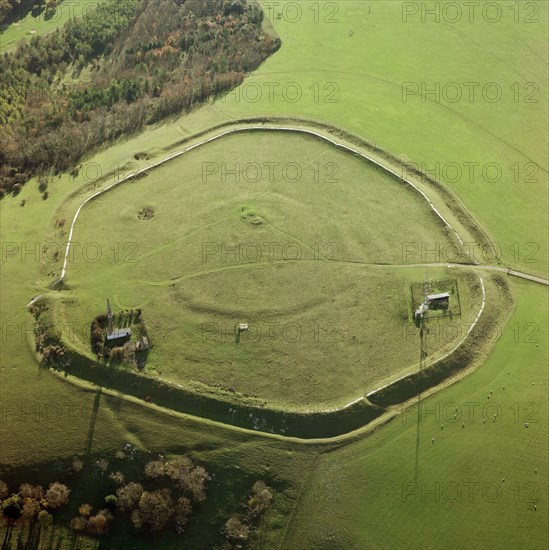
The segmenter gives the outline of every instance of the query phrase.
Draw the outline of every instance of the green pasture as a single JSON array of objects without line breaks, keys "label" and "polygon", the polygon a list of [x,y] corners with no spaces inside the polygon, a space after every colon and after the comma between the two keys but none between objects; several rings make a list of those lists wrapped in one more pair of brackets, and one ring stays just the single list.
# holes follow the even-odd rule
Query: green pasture
[{"label": "green pasture", "polygon": [[456,548],[495,549],[546,549],[548,542],[548,474],[549,468],[547,390],[549,379],[547,371],[548,335],[547,317],[538,313],[548,306],[546,289],[518,281],[514,286],[519,302],[508,324],[501,328],[499,340],[487,363],[464,379],[428,398],[415,400],[398,408],[399,415],[390,423],[364,439],[322,456],[317,470],[304,491],[281,547],[310,549],[385,548],[404,549]]},{"label": "green pasture", "polygon": [[[365,138],[434,176],[450,188],[483,226],[499,249],[504,262],[530,272],[546,273],[549,263],[547,213],[547,147],[547,33],[548,3],[540,0],[526,6],[506,1],[495,3],[497,7],[485,13],[480,4],[471,24],[466,4],[458,2],[462,15],[444,7],[449,3],[376,1],[305,1],[297,3],[283,0],[277,4],[262,1],[282,41],[282,47],[234,91],[214,103],[215,108],[234,118],[253,114],[306,116],[340,126]],[[439,21],[423,12],[438,7]]]},{"label": "green pasture", "polygon": [[[485,364],[455,384],[426,399],[410,403],[387,425],[329,444],[288,442],[188,417],[117,393],[98,394],[96,387],[40,369],[32,348],[32,320],[24,307],[32,297],[46,291],[60,265],[42,254],[43,244],[67,241],[63,231],[52,229],[60,216],[69,220],[98,177],[113,182],[116,172],[142,167],[178,149],[180,142],[196,132],[244,115],[299,115],[330,122],[369,140],[404,159],[433,170],[439,162],[441,178],[501,248],[505,262],[529,272],[547,273],[547,33],[547,2],[533,2],[539,23],[526,19],[533,14],[521,3],[516,22],[512,2],[502,2],[502,21],[423,22],[418,14],[402,21],[402,3],[346,1],[321,3],[303,1],[300,21],[273,15],[273,26],[282,39],[282,47],[235,92],[182,117],[106,148],[86,160],[76,178],[65,173],[48,184],[49,199],[43,202],[35,181],[28,182],[19,196],[0,201],[0,231],[4,255],[0,267],[1,328],[0,385],[0,477],[11,484],[26,481],[46,483],[66,475],[66,465],[76,453],[90,461],[105,456],[115,467],[114,453],[128,441],[146,453],[189,454],[216,475],[207,505],[189,531],[189,540],[218,527],[233,512],[222,483],[250,485],[257,477],[270,482],[278,492],[273,509],[267,514],[261,540],[252,541],[252,548],[346,549],[471,548],[547,548],[548,457],[547,408],[547,289],[536,284],[511,278],[517,306]],[[170,245],[160,260],[140,258],[150,244],[175,241],[192,222],[199,233],[219,238],[218,226],[197,222],[200,217],[217,222],[225,208],[234,240],[263,232],[269,239],[282,237],[273,227],[252,222],[269,214],[285,215],[268,193],[257,201],[230,194],[235,185],[213,189],[190,187],[187,158],[166,165],[163,182],[155,179],[160,170],[104,196],[81,217],[102,209],[106,213],[76,227],[93,240],[108,245],[105,254],[126,257],[136,250],[116,248],[116,243],[138,242],[140,279],[164,280],[183,273],[176,254],[185,254],[184,238]],[[392,228],[379,209],[375,221],[355,214],[364,201],[357,189],[365,183],[352,178],[345,197],[325,192],[292,197],[280,194],[278,204],[290,208],[294,233],[307,240],[326,231],[341,239],[346,254],[380,259],[382,253],[399,257],[403,238],[430,239],[440,230],[434,222],[418,227],[408,208],[430,221],[422,205],[404,188],[395,188],[389,205],[399,212]],[[87,322],[104,307],[106,296],[118,293],[123,307],[121,282],[129,278],[130,263],[98,262],[89,270],[69,271],[67,296],[84,300],[61,310]],[[177,298],[196,325],[212,303],[182,281],[174,287],[162,286],[162,301],[144,306],[145,318],[152,333],[169,316],[170,326],[180,327],[180,313],[160,307]],[[410,93],[403,102],[401,86],[477,82],[475,101],[439,102]],[[54,31],[60,24],[29,19],[2,32],[0,48],[4,51],[29,34]],[[87,472],[73,480],[74,499],[62,520],[69,519],[82,497],[99,507],[102,487]],[[238,307],[235,297],[226,295],[230,285],[241,290],[235,270],[230,281],[225,275],[203,276],[204,285]],[[391,273],[387,289],[409,287],[406,270],[375,271],[365,285],[379,293],[382,274]],[[125,532],[116,532],[117,547],[180,547],[181,541],[139,540]],[[494,103],[482,99],[482,85],[497,82],[503,97]],[[287,83],[297,83],[303,96],[293,103],[279,94]],[[382,192],[389,178],[368,168],[368,182]],[[488,182],[481,172],[491,162],[501,167],[501,179]],[[329,271],[323,262],[324,272],[333,285],[348,275],[345,267]],[[230,374],[203,371],[205,383],[224,384]],[[357,382],[340,374],[335,386],[341,396]],[[69,534],[57,526],[58,548],[74,548]],[[382,247],[363,239],[362,228],[386,239]],[[156,216],[144,222],[136,216],[143,207],[154,207]],[[196,268],[202,257],[202,248],[183,257]],[[279,147],[275,154],[291,161],[294,147]],[[149,365],[166,376],[170,367],[155,363],[155,348]],[[258,84],[263,91],[257,102],[242,99],[244,87],[252,99]],[[259,387],[265,382],[249,375],[236,380]],[[307,153],[321,146],[301,141],[298,151]],[[465,163],[479,163],[470,182]],[[174,180],[188,186],[177,194],[169,184]],[[178,214],[178,207],[190,200],[195,208],[184,207],[187,218]],[[216,209],[207,209],[213,191],[218,192]],[[308,286],[318,282],[304,271],[300,276]],[[321,389],[330,400],[336,391],[325,383]],[[323,207],[324,218],[317,216],[310,200]],[[448,163],[457,163],[463,171],[458,179]],[[296,280],[277,273],[278,285]],[[357,159],[345,159],[349,177]],[[110,544],[89,539],[88,548]],[[170,229],[158,221],[177,218]],[[335,153],[328,146],[319,163]],[[323,301],[317,312],[326,315],[328,303]],[[343,229],[333,222],[342,218],[349,222]],[[226,153],[220,141],[217,161]],[[424,270],[417,269],[414,278],[424,279]],[[265,287],[253,280],[254,291]]]},{"label": "green pasture", "polygon": [[39,12],[28,12],[25,17],[12,23],[5,28],[0,27],[0,52],[8,51],[15,48],[18,43],[24,39],[30,40],[35,35],[43,35],[54,32],[65,24],[68,20],[78,17],[82,14],[96,7],[101,0],[67,0],[69,1],[59,3],[55,13],[50,17],[46,17],[45,11]]},{"label": "green pasture", "polygon": [[[113,454],[127,443],[134,445],[147,457],[149,452],[178,455],[189,454],[215,476],[209,484],[208,501],[196,514],[186,540],[190,548],[203,548],[205,532],[208,545],[216,540],[218,528],[237,510],[243,494],[256,479],[269,479],[279,496],[262,534],[271,545],[278,540],[300,488],[300,482],[312,468],[315,454],[291,444],[236,430],[230,431],[218,424],[174,413],[115,392],[100,391],[91,384],[81,383],[74,377],[68,379],[40,368],[33,350],[33,322],[25,307],[31,298],[44,290],[39,273],[49,262],[42,252],[47,239],[52,214],[75,188],[67,175],[53,182],[49,199],[43,202],[32,183],[25,187],[20,196],[0,203],[0,228],[3,254],[0,269],[1,326],[0,395],[0,475],[14,490],[23,482],[48,484],[57,479],[71,485],[72,497],[69,507],[58,519],[52,540],[57,548],[74,548],[74,537],[62,524],[73,517],[80,502],[90,501],[97,510],[102,504],[102,499],[112,488],[108,481],[93,475],[93,464],[98,457],[110,461],[109,471],[132,469],[131,463],[117,462]],[[142,539],[126,530],[115,529],[113,540],[121,547],[144,548],[152,539]],[[68,474],[73,456],[81,457],[86,465],[81,475]],[[81,541],[84,548],[96,548],[102,543],[95,539]],[[181,538],[169,537],[165,547],[181,547]],[[4,536],[4,522],[0,527],[0,535]],[[26,200],[25,207],[18,206],[21,200]]]},{"label": "green pasture", "polygon": [[[411,285],[446,278],[456,270],[433,269],[388,269],[388,265],[411,263],[402,253],[406,241],[446,246],[451,242],[441,221],[417,191],[363,161],[316,139],[283,132],[254,132],[228,136],[188,153],[150,172],[146,177],[123,183],[84,206],[76,225],[66,279],[67,300],[61,292],[62,323],[82,327],[73,340],[89,356],[89,324],[94,316],[106,310],[107,297],[118,310],[142,308],[148,334],[154,345],[146,369],[164,379],[186,384],[199,383],[294,407],[326,403],[345,404],[374,389],[381,382],[416,365],[419,359],[419,329],[413,326]],[[459,289],[451,300],[463,306],[463,314],[442,320],[460,327],[432,343],[427,361],[455,348],[480,309],[481,294],[458,271]],[[239,323],[249,323],[249,332],[237,334]]]}]

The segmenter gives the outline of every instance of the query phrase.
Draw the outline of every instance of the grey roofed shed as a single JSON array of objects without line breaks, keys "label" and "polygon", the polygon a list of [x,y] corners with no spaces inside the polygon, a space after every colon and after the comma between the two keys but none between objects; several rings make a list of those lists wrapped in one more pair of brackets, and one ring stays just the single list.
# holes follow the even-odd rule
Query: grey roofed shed
[{"label": "grey roofed shed", "polygon": [[125,338],[131,336],[131,329],[129,328],[125,328],[121,329],[114,329],[111,333],[107,334],[107,341],[110,341]]},{"label": "grey roofed shed", "polygon": [[427,301],[448,300],[450,296],[448,292],[444,292],[444,293],[433,294],[427,295]]}]

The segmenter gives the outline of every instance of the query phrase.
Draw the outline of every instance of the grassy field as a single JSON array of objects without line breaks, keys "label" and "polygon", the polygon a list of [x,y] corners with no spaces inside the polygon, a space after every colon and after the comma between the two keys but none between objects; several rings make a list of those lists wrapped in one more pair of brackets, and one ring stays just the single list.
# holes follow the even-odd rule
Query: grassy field
[{"label": "grassy field", "polygon": [[[547,32],[548,2],[538,1],[514,14],[511,2],[497,2],[501,15],[499,22],[489,22],[497,16],[478,10],[470,24],[466,5],[458,2],[463,16],[441,12],[438,21],[423,12],[430,6],[442,10],[445,4],[388,2],[330,1],[305,1],[298,3],[282,1],[268,9],[269,2],[262,2],[282,40],[282,48],[236,90],[214,104],[230,118],[253,114],[300,115],[330,122],[360,135],[413,164],[421,166],[453,190],[495,241],[506,264],[518,266],[527,271],[546,273],[549,263],[547,212],[547,104]],[[411,15],[413,6],[418,8],[417,14]]]},{"label": "grassy field", "polygon": [[45,12],[37,13],[29,12],[26,16],[11,24],[7,27],[0,30],[0,53],[14,49],[23,38],[29,40],[35,35],[44,35],[55,31],[62,26],[68,20],[79,16],[94,8],[101,0],[71,0],[64,3],[60,3],[55,12],[51,17],[46,17]]},{"label": "grassy field", "polygon": [[[1,320],[2,336],[0,372],[0,477],[14,489],[23,481],[46,484],[58,479],[69,484],[74,493],[70,505],[57,522],[53,540],[57,548],[74,548],[72,535],[62,528],[62,521],[72,518],[80,502],[86,500],[99,507],[109,484],[93,475],[93,464],[98,457],[110,461],[109,471],[119,467],[131,470],[131,464],[119,464],[113,454],[128,442],[137,447],[145,458],[150,452],[172,455],[188,454],[216,476],[211,480],[208,501],[195,517],[185,542],[193,549],[208,548],[217,537],[217,530],[237,508],[249,486],[257,479],[270,479],[278,494],[272,515],[268,518],[264,535],[268,544],[274,544],[278,539],[300,488],[300,482],[313,467],[316,453],[295,445],[236,430],[171,412],[119,394],[99,393],[96,387],[67,380],[39,368],[32,350],[32,321],[24,306],[37,290],[36,277],[41,262],[40,255],[20,254],[22,247],[15,258],[3,259],[1,270]],[[48,201],[32,200],[33,189],[29,186],[21,195],[29,201],[24,209],[12,208],[13,202],[3,201],[0,207],[2,243],[17,242],[28,252],[43,243],[52,209],[71,189],[70,184],[62,188],[60,184]],[[149,538],[141,538],[122,529],[115,529],[113,547],[149,548],[155,541]],[[69,475],[68,467],[76,454],[87,463],[80,476]],[[171,537],[165,542],[163,548],[179,548],[182,540]],[[83,548],[97,548],[101,542],[92,539],[83,541]],[[3,536],[5,526],[2,521],[0,532]]]},{"label": "grassy field", "polygon": [[[43,289],[48,262],[40,252],[51,236],[50,228],[71,194],[96,177],[134,161],[141,167],[152,160],[134,158],[141,151],[158,160],[189,134],[240,115],[297,113],[332,122],[371,140],[403,158],[430,167],[456,161],[463,169],[461,179],[446,182],[505,252],[505,261],[528,271],[547,272],[546,115],[547,24],[527,22],[526,5],[515,22],[512,2],[502,2],[503,21],[491,24],[480,16],[473,23],[421,22],[421,13],[402,22],[401,2],[339,2],[332,18],[328,1],[319,4],[321,20],[337,18],[337,23],[316,23],[313,2],[302,2],[303,16],[293,23],[291,11],[272,21],[283,42],[282,49],[246,82],[279,84],[278,91],[290,82],[298,82],[304,96],[294,103],[276,93],[271,102],[266,85],[257,103],[233,94],[169,124],[152,128],[93,156],[75,179],[65,173],[49,185],[49,200],[42,201],[32,180],[16,199],[9,197],[0,202],[0,230],[3,242],[17,245],[16,256],[3,257],[0,268],[2,340],[0,370],[0,476],[13,483],[28,480],[47,483],[73,455],[111,458],[126,441],[152,453],[190,454],[229,484],[240,479],[246,487],[258,477],[271,481],[279,493],[255,548],[476,548],[524,548],[547,548],[548,457],[547,408],[547,289],[512,279],[518,306],[486,364],[458,383],[421,403],[427,407],[419,420],[415,404],[394,421],[349,445],[296,444],[199,421],[120,395],[104,396],[95,415],[96,388],[66,380],[40,369],[32,352],[32,321],[24,305]],[[432,88],[435,82],[480,82],[475,101],[423,101],[417,93],[402,99],[402,82],[423,83]],[[218,527],[231,512],[221,483],[188,537],[195,538],[212,521]],[[477,174],[470,183],[464,164],[494,162],[502,167],[502,180],[490,182]],[[177,547],[181,542],[140,541],[120,532],[119,548]],[[28,30],[49,32],[54,25],[11,27],[2,34],[1,49],[11,35],[29,36]],[[93,494],[92,500],[99,498],[94,479],[85,474],[74,487],[76,495]],[[494,80],[503,92],[502,100],[492,103],[482,98],[482,85]],[[547,19],[547,2],[535,2],[539,22]],[[493,423],[492,409],[483,409],[487,403],[499,405],[501,413]],[[540,85],[533,104],[526,101],[535,89],[528,82]],[[453,421],[454,403],[462,414]],[[96,302],[103,306],[106,286]],[[147,205],[133,197],[139,209]],[[72,547],[68,539],[58,547]],[[472,417],[467,412],[478,402]]]},{"label": "grassy field", "polygon": [[[348,403],[392,376],[418,364],[418,330],[413,327],[411,284],[423,285],[426,274],[434,281],[450,276],[441,269],[389,269],[378,264],[411,264],[403,257],[402,244],[407,239],[445,248],[451,242],[440,220],[416,191],[363,161],[310,137],[274,132],[256,132],[225,137],[163,165],[137,181],[124,183],[84,207],[73,237],[75,250],[65,282],[69,289],[60,318],[68,325],[85,327],[77,335],[79,348],[90,355],[88,327],[92,317],[105,310],[108,297],[118,309],[141,308],[153,346],[146,369],[164,379],[189,385],[192,381],[291,407]],[[462,273],[459,277],[464,313],[441,321],[461,327],[431,345],[428,362],[457,346],[480,308],[480,288],[474,292]],[[249,323],[249,331],[237,338],[234,327],[241,322]],[[237,167],[238,174],[227,175]]]},{"label": "grassy field", "polygon": [[[548,479],[549,467],[547,390],[549,379],[547,371],[548,331],[547,317],[537,315],[538,307],[547,308],[547,290],[527,283],[516,283],[518,304],[493,353],[485,365],[458,383],[432,396],[400,407],[400,414],[390,423],[364,439],[322,456],[317,470],[305,489],[282,547],[307,549],[388,548],[439,548],[542,549],[548,546]],[[538,331],[535,335],[528,335],[524,327],[534,321]]]}]

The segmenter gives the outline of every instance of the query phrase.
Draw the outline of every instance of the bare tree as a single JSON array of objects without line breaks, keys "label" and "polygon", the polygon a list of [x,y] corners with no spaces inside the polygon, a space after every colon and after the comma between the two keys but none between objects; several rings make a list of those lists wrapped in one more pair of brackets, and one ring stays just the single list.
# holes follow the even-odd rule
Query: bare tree
[{"label": "bare tree", "polygon": [[124,482],[125,478],[123,474],[119,471],[110,474],[109,477],[116,485],[122,485]]},{"label": "bare tree", "polygon": [[53,508],[57,508],[67,504],[69,499],[70,491],[67,486],[58,482],[51,483],[46,493],[46,498],[48,502],[48,507]]},{"label": "bare tree", "polygon": [[143,520],[142,515],[139,509],[133,509],[131,513],[131,520],[135,528],[139,529],[141,528],[143,524]]},{"label": "bare tree", "polygon": [[263,514],[270,505],[273,498],[273,491],[262,481],[260,480],[255,482],[252,488],[251,496],[248,502],[248,508],[252,516],[257,517]]},{"label": "bare tree", "polygon": [[87,529],[90,533],[98,535],[103,535],[107,532],[108,526],[111,521],[113,517],[111,513],[105,509],[100,511],[95,515],[90,517],[87,522]]},{"label": "bare tree", "polygon": [[193,499],[197,502],[203,502],[206,497],[205,484],[209,477],[206,470],[200,466],[194,466],[193,462],[187,457],[178,457],[168,461],[165,469],[167,474],[172,480],[176,481],[179,487],[183,490],[191,494]]},{"label": "bare tree", "polygon": [[33,487],[32,494],[32,498],[33,498],[38,501],[42,500],[44,498],[45,492],[44,488],[40,485],[37,485]]},{"label": "bare tree", "polygon": [[133,482],[131,482],[126,485],[118,489],[116,492],[118,499],[119,508],[124,511],[129,511],[137,506],[143,493],[143,488],[141,484]]},{"label": "bare tree", "polygon": [[162,489],[152,492],[144,491],[139,502],[139,511],[141,515],[141,519],[142,523],[148,525],[152,531],[161,531],[169,521],[174,513],[173,501],[170,489]]},{"label": "bare tree", "polygon": [[237,541],[242,542],[247,540],[249,536],[249,527],[236,517],[232,516],[226,523],[224,529],[227,538],[232,541]]},{"label": "bare tree", "polygon": [[146,476],[155,479],[164,476],[166,472],[166,465],[164,461],[160,460],[154,460],[148,462],[145,466],[144,472]]},{"label": "bare tree", "polygon": [[192,513],[192,506],[191,502],[188,498],[184,497],[180,497],[177,501],[175,508],[175,519],[177,526],[181,529],[188,523],[190,514]]},{"label": "bare tree", "polygon": [[23,498],[32,498],[33,489],[33,485],[29,483],[22,483],[19,487],[19,495]]},{"label": "bare tree", "polygon": [[39,502],[32,498],[25,498],[22,509],[22,516],[25,521],[30,521],[37,517],[40,511],[41,507]]},{"label": "bare tree", "polygon": [[109,463],[106,459],[102,458],[96,461],[96,467],[100,470],[103,475],[107,469],[109,465]]}]

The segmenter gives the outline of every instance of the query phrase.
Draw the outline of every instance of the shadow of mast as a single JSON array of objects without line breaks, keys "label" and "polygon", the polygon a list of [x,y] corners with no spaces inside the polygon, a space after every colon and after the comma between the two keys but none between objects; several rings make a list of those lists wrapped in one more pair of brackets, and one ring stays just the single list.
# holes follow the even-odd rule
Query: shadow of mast
[{"label": "shadow of mast", "polygon": [[87,435],[85,449],[84,454],[86,459],[88,459],[91,452],[93,441],[93,437],[101,399],[102,393],[102,389],[103,388],[99,387],[96,392],[94,402],[90,419],[90,423]]}]

